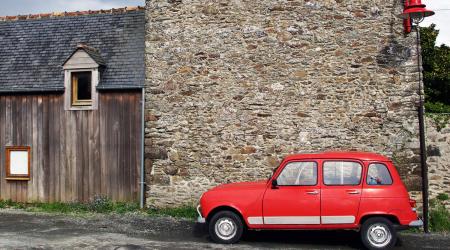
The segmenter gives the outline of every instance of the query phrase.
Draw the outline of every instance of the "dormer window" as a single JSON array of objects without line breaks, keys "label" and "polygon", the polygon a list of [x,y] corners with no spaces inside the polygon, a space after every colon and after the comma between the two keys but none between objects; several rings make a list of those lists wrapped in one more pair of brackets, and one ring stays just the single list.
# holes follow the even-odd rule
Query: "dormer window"
[{"label": "dormer window", "polygon": [[82,71],[80,72],[71,72],[71,81],[72,101],[72,106],[92,106],[92,71]]},{"label": "dormer window", "polygon": [[98,108],[98,95],[97,88],[100,78],[99,68],[106,66],[98,50],[95,49],[84,44],[79,44],[75,50],[65,62],[64,61],[63,67],[65,74],[65,110],[93,110]]}]

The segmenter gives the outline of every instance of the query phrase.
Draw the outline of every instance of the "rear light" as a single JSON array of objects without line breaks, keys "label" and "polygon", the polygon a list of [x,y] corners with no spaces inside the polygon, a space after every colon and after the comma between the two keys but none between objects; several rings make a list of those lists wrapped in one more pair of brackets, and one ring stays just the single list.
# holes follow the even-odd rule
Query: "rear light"
[{"label": "rear light", "polygon": [[416,211],[416,207],[415,209],[416,205],[416,201],[413,199],[409,199],[409,203],[412,209],[412,211]]}]

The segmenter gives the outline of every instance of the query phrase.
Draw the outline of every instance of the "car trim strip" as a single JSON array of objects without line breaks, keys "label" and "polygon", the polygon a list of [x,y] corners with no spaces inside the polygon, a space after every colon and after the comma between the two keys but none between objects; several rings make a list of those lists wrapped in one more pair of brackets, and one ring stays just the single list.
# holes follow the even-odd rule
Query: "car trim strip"
[{"label": "car trim strip", "polygon": [[272,216],[270,217],[264,217],[264,224],[320,224],[320,216]]},{"label": "car trim strip", "polygon": [[308,225],[329,224],[350,224],[355,222],[355,216],[266,216],[263,221],[263,217],[248,217],[247,219],[248,223],[252,225],[259,224],[279,224],[277,225],[285,224],[283,225],[289,224],[293,225],[298,224]]},{"label": "car trim strip", "polygon": [[350,224],[355,222],[355,216],[321,216],[322,222],[322,224]]},{"label": "car trim strip", "polygon": [[249,224],[264,224],[263,222],[263,218],[261,217],[248,217],[248,219],[247,219]]}]

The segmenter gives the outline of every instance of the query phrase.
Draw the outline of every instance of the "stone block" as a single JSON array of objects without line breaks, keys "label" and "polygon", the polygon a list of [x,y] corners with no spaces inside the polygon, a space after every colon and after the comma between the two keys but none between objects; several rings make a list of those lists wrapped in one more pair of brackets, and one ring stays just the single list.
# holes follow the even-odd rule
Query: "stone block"
[{"label": "stone block", "polygon": [[252,154],[256,152],[256,148],[251,146],[248,146],[241,148],[240,153],[243,154]]},{"label": "stone block", "polygon": [[421,191],[422,189],[421,185],[422,185],[421,177],[419,176],[414,175],[410,175],[403,179],[403,182],[409,191]]},{"label": "stone block", "polygon": [[427,150],[427,156],[441,156],[441,152],[438,146],[434,145],[428,145]]},{"label": "stone block", "polygon": [[168,157],[167,151],[165,148],[157,147],[149,147],[147,148],[146,149],[145,158],[152,159],[167,159]]},{"label": "stone block", "polygon": [[161,175],[157,174],[158,175],[151,175],[150,185],[155,185],[166,186],[170,185],[170,177],[165,175]]},{"label": "stone block", "polygon": [[178,172],[178,167],[177,167],[173,165],[167,165],[169,166],[165,166],[163,169],[164,173],[168,174],[169,175],[176,175]]}]

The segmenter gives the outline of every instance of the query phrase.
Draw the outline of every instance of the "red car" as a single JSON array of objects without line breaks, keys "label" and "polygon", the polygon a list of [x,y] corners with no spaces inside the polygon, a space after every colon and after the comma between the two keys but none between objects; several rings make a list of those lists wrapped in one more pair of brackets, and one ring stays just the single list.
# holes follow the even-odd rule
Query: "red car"
[{"label": "red car", "polygon": [[317,154],[299,154],[286,157],[268,180],[220,185],[204,193],[200,199],[198,223],[207,223],[212,240],[219,243],[235,243],[240,239],[245,229],[253,230],[270,229],[346,229],[359,230],[365,246],[371,249],[384,249],[394,247],[396,240],[396,230],[412,227],[419,227],[423,225],[416,212],[415,201],[411,199],[392,162],[386,157],[373,153],[351,152],[330,152]]}]

